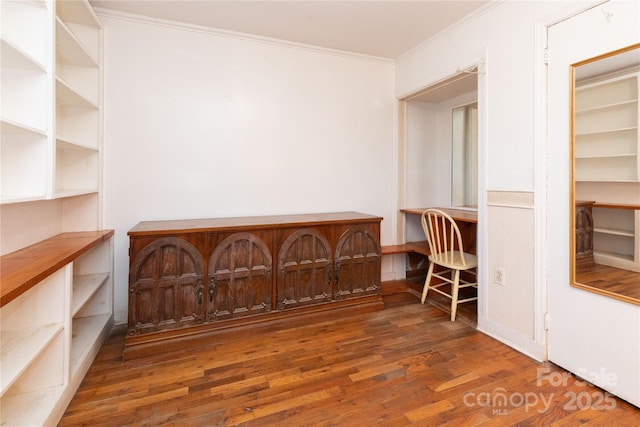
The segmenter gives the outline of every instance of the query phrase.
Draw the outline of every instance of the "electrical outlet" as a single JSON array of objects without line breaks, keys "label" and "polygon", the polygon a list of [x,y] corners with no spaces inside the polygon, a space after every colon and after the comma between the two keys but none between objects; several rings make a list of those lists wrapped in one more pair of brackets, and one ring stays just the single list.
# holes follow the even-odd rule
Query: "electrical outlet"
[{"label": "electrical outlet", "polygon": [[505,271],[504,267],[500,266],[496,266],[495,268],[494,275],[494,282],[499,285],[504,286],[505,280]]}]

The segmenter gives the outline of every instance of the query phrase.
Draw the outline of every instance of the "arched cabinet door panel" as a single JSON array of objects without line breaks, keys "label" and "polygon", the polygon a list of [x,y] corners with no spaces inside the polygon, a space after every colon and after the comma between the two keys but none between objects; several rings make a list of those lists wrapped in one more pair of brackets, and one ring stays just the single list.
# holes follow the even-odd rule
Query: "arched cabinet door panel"
[{"label": "arched cabinet door panel", "polygon": [[202,257],[196,248],[188,242],[176,237],[165,237],[151,242],[140,251],[131,263],[129,285],[129,335],[189,326],[203,322],[203,262]]},{"label": "arched cabinet door panel", "polygon": [[334,282],[333,287],[334,299],[342,299],[377,293],[380,287],[381,273],[381,250],[378,238],[366,226],[356,226],[346,229],[339,238],[335,248]]},{"label": "arched cabinet door panel", "polygon": [[207,296],[208,300],[207,318],[209,322],[268,312],[271,310],[272,286],[272,257],[269,247],[258,237],[252,233],[240,232],[231,235],[217,245],[209,261],[208,268]]},{"label": "arched cabinet door panel", "polygon": [[279,310],[330,301],[332,300],[332,279],[333,275],[331,246],[328,241],[318,230],[310,228],[304,228],[295,231],[287,237],[280,247],[278,254],[277,285],[277,306]]}]

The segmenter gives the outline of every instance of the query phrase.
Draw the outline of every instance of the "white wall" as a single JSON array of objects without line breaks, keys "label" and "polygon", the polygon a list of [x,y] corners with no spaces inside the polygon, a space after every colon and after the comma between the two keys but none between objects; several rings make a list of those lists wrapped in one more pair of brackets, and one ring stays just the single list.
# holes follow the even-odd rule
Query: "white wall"
[{"label": "white wall", "polygon": [[[403,97],[443,80],[475,64],[479,64],[478,100],[479,104],[479,227],[478,231],[479,273],[479,329],[538,359],[545,358],[545,336],[543,328],[545,271],[542,249],[545,215],[544,171],[541,166],[543,152],[540,148],[544,143],[544,122],[540,119],[545,93],[543,53],[544,45],[544,29],[553,16],[562,16],[565,10],[575,10],[586,5],[566,2],[499,2],[479,15],[426,42],[398,60],[396,72],[396,96]],[[493,282],[495,266],[504,266],[506,281],[503,287]]]},{"label": "white wall", "polygon": [[185,218],[239,216],[338,211],[358,211],[382,216],[382,244],[390,243],[393,234],[395,141],[393,87],[394,63],[246,38],[233,37],[204,29],[140,20],[134,17],[101,13],[105,46],[104,226],[115,229],[115,314],[117,323],[127,322],[128,230],[140,221]]}]

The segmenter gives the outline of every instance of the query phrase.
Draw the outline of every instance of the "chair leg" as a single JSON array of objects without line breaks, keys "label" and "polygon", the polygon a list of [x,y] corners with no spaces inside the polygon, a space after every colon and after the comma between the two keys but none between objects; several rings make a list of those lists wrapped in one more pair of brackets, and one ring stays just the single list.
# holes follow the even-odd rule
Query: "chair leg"
[{"label": "chair leg", "polygon": [[431,280],[434,267],[434,263],[432,262],[431,261],[428,270],[427,275],[423,289],[422,298],[421,297],[421,302],[423,305],[425,301],[429,290],[429,285]]},{"label": "chair leg", "polygon": [[452,294],[451,317],[451,321],[455,321],[458,303],[459,280],[460,274],[460,270],[454,270],[453,286],[452,290]]}]

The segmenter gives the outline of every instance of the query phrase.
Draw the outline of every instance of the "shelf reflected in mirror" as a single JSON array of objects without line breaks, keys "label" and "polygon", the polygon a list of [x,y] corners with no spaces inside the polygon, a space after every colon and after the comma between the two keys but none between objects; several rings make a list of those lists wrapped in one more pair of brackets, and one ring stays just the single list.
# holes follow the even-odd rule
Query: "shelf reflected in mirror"
[{"label": "shelf reflected in mirror", "polygon": [[638,147],[640,56],[640,43],[573,64],[570,68],[571,84],[571,202],[571,285],[576,287],[631,303],[640,305],[640,153]]}]

